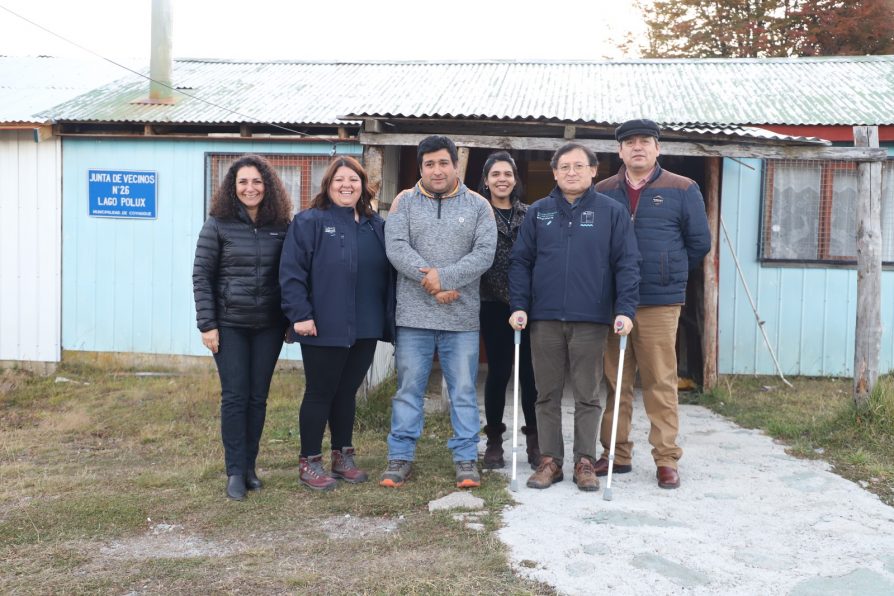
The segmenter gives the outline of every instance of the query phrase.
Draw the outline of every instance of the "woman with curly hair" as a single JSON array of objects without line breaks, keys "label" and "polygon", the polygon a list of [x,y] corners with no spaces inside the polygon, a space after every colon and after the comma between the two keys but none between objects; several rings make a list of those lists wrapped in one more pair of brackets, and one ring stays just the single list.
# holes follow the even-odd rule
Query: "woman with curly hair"
[{"label": "woman with curly hair", "polygon": [[[353,439],[357,391],[372,362],[378,340],[391,341],[394,331],[394,271],[385,254],[384,221],[371,206],[373,195],[366,172],[355,158],[344,156],[333,159],[324,174],[320,190],[308,209],[294,217],[285,242],[280,269],[283,311],[291,324],[288,335],[301,343],[306,385],[299,415],[301,447],[298,480],[310,489],[327,490],[335,487],[337,478],[349,483],[365,482],[369,475],[355,465]],[[322,466],[322,442],[327,423],[331,434],[331,468],[328,474]]]},{"label": "woman with curly hair", "polygon": [[278,275],[281,251],[292,209],[291,201],[282,182],[267,160],[257,155],[244,155],[232,164],[213,197],[210,213],[199,235],[194,264],[193,281],[198,325],[204,346],[212,352],[217,365],[221,386],[221,432],[228,478],[226,492],[230,499],[243,500],[247,490],[259,490],[263,486],[256,473],[256,460],[265,419],[267,397],[274,369],[281,350],[287,324],[280,307],[281,296]]}]

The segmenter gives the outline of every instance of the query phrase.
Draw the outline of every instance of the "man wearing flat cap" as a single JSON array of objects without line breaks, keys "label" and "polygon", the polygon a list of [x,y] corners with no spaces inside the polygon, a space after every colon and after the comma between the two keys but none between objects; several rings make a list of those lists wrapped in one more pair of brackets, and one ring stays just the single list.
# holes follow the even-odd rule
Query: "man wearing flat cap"
[{"label": "man wearing flat cap", "polygon": [[[618,173],[596,185],[597,192],[610,196],[628,208],[642,258],[640,269],[639,303],[625,356],[613,473],[630,473],[633,444],[629,437],[632,416],[633,384],[638,369],[641,377],[644,406],[651,426],[649,435],[659,488],[673,489],[679,486],[678,462],[683,450],[677,445],[678,423],[676,336],[680,312],[685,299],[688,272],[699,266],[710,248],[710,237],[703,198],[697,184],[688,178],[663,170],[657,161],[660,151],[658,124],[646,118],[624,122],[614,131],[623,164]],[[599,434],[604,452],[595,467],[597,476],[607,475],[614,400],[608,398]],[[609,335],[604,358],[604,368],[609,396],[614,395],[620,349],[618,336]]]}]

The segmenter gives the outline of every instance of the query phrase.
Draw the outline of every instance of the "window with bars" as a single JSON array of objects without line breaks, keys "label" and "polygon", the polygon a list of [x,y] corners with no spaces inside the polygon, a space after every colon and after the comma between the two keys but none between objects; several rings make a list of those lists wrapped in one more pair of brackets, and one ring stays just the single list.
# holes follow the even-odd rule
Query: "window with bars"
[{"label": "window with bars", "polygon": [[[857,164],[837,161],[765,160],[763,175],[763,215],[761,241],[761,260],[769,262],[818,262],[847,264],[856,262],[856,234],[859,179]],[[882,166],[882,258],[885,263],[894,263],[894,161],[888,160]]]},{"label": "window with bars", "polygon": [[[288,154],[260,154],[272,164],[282,180],[292,200],[294,213],[307,208],[312,198],[319,190],[322,179],[331,158],[324,156],[312,156]],[[206,172],[205,209],[206,217],[210,207],[212,196],[232,163],[244,154],[240,153],[207,153],[205,161]]]}]

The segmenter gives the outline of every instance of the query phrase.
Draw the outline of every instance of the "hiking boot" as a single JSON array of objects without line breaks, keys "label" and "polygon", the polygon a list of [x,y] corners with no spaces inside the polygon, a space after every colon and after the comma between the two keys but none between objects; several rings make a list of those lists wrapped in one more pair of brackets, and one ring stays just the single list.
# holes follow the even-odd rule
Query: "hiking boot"
[{"label": "hiking boot", "polygon": [[480,476],[476,468],[476,462],[473,460],[468,460],[464,461],[459,461],[455,462],[456,478],[456,486],[459,488],[472,488],[480,486]]},{"label": "hiking boot", "polygon": [[581,457],[574,469],[573,480],[581,491],[590,492],[598,491],[600,486],[599,482],[596,476],[593,463],[588,457]]},{"label": "hiking boot", "polygon": [[[601,477],[608,475],[609,459],[602,457],[597,460],[594,466],[596,476]],[[615,462],[612,467],[613,474],[621,474],[630,473],[632,470],[632,464],[622,464]]]},{"label": "hiking boot", "polygon": [[506,425],[502,423],[496,426],[486,425],[483,430],[487,438],[486,448],[483,459],[482,467],[486,469],[495,469],[505,467],[503,444],[503,434],[506,430]]},{"label": "hiking boot", "polygon": [[540,466],[541,455],[536,427],[532,428],[522,425],[521,430],[526,439],[527,457],[528,462],[532,469],[536,470]]},{"label": "hiking boot", "polygon": [[337,481],[326,473],[322,465],[322,454],[300,458],[299,463],[299,479],[302,484],[314,490],[330,490],[336,487]]},{"label": "hiking boot", "polygon": [[340,450],[333,450],[331,453],[331,475],[332,477],[341,479],[349,483],[361,483],[368,481],[368,474],[364,471],[357,468],[354,459],[355,451],[353,447],[344,447]]},{"label": "hiking boot", "polygon": [[562,470],[557,464],[553,458],[548,456],[542,456],[538,467],[534,474],[529,477],[527,484],[528,488],[543,489],[549,488],[553,484],[562,481],[564,477]]},{"label": "hiking boot", "polygon": [[410,477],[412,469],[412,462],[404,460],[389,460],[387,468],[381,475],[379,485],[386,487],[392,487],[394,488],[402,486],[406,480]]}]

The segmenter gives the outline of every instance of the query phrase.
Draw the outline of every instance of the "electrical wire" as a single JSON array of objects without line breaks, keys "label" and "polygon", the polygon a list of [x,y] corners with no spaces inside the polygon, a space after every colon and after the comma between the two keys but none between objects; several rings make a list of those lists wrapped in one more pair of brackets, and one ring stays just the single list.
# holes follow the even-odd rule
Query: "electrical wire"
[{"label": "electrical wire", "polygon": [[[59,39],[109,63],[156,84],[187,97],[252,121],[256,123],[265,125],[304,137],[312,137],[309,133],[299,131],[286,127],[240,112],[193,94],[189,93],[160,81],[155,80],[150,76],[126,66],[45,27],[38,23],[0,4],[1,9]],[[333,145],[331,154],[334,155],[337,143],[351,143],[355,141],[332,139],[324,139]]]}]

